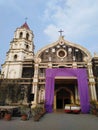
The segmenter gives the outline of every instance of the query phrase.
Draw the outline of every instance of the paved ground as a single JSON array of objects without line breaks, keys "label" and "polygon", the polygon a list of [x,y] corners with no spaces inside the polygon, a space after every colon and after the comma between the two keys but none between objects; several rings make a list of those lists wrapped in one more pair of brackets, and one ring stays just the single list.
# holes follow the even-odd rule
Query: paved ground
[{"label": "paved ground", "polygon": [[95,115],[85,114],[73,114],[57,113],[50,113],[52,114],[47,114],[42,118],[41,119],[39,122],[34,122],[32,117],[30,120],[26,121],[23,121],[19,119],[21,118],[12,117],[14,118],[10,121],[0,120],[0,130],[98,130],[98,117],[94,116]]}]

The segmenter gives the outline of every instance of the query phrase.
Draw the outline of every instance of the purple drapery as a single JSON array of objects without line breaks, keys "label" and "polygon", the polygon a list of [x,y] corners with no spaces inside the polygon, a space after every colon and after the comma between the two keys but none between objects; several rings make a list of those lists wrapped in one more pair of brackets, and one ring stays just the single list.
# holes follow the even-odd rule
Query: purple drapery
[{"label": "purple drapery", "polygon": [[47,112],[51,112],[53,111],[53,107],[54,93],[54,88],[55,76],[73,76],[77,77],[78,86],[79,96],[80,94],[80,99],[81,109],[82,113],[88,113],[89,111],[89,98],[88,87],[87,74],[86,69],[82,68],[72,69],[74,68],[58,68],[52,69],[48,68],[47,70],[46,68],[46,78],[45,93],[45,104],[46,110]]}]

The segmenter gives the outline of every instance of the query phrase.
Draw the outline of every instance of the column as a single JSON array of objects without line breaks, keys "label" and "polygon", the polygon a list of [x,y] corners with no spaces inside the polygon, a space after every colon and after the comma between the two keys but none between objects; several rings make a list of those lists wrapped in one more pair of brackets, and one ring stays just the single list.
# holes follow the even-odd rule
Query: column
[{"label": "column", "polygon": [[97,100],[97,97],[95,87],[95,80],[93,74],[92,67],[92,63],[90,62],[87,64],[88,68],[88,72],[89,82],[89,86],[90,92],[91,100]]},{"label": "column", "polygon": [[37,102],[38,98],[37,100],[38,92],[38,64],[35,64],[35,68],[34,75],[33,84],[32,93],[34,93],[34,101],[31,103],[36,106]]}]

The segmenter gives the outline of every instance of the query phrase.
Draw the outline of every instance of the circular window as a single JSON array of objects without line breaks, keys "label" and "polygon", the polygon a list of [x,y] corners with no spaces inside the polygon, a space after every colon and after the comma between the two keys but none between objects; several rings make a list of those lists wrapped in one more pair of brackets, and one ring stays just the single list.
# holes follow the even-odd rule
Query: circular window
[{"label": "circular window", "polygon": [[61,49],[57,52],[57,56],[61,58],[67,57],[66,56],[67,54],[65,50]]}]

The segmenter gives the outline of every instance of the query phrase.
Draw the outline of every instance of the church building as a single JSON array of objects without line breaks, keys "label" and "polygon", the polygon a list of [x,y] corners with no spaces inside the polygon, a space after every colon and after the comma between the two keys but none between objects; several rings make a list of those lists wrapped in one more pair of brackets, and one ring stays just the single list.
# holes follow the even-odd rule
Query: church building
[{"label": "church building", "polygon": [[[90,52],[87,49],[80,45],[67,41],[62,34],[62,30],[59,31],[60,35],[56,41],[48,45],[47,45],[41,49],[35,54],[34,49],[35,49],[34,42],[34,35],[32,31],[29,27],[27,23],[25,22],[21,27],[17,28],[15,32],[14,31],[14,36],[11,42],[10,43],[10,47],[7,53],[6,54],[6,59],[4,63],[2,66],[1,75],[3,75],[3,79],[2,84],[9,83],[14,87],[18,87],[18,93],[15,92],[17,91],[12,91],[13,97],[16,96],[22,95],[22,97],[23,103],[27,103],[30,101],[32,101],[32,104],[36,106],[38,104],[44,103],[46,107],[47,111],[50,111],[58,109],[63,109],[66,104],[78,104],[81,106],[81,110],[84,112],[88,112],[89,106],[90,101],[97,101],[98,78],[98,57],[95,53],[95,57],[92,57]],[[11,103],[19,102],[20,99],[17,96],[17,100],[13,100],[9,99]],[[6,103],[7,102],[9,101],[5,99]],[[33,100],[33,96],[34,94],[34,98]]]}]

